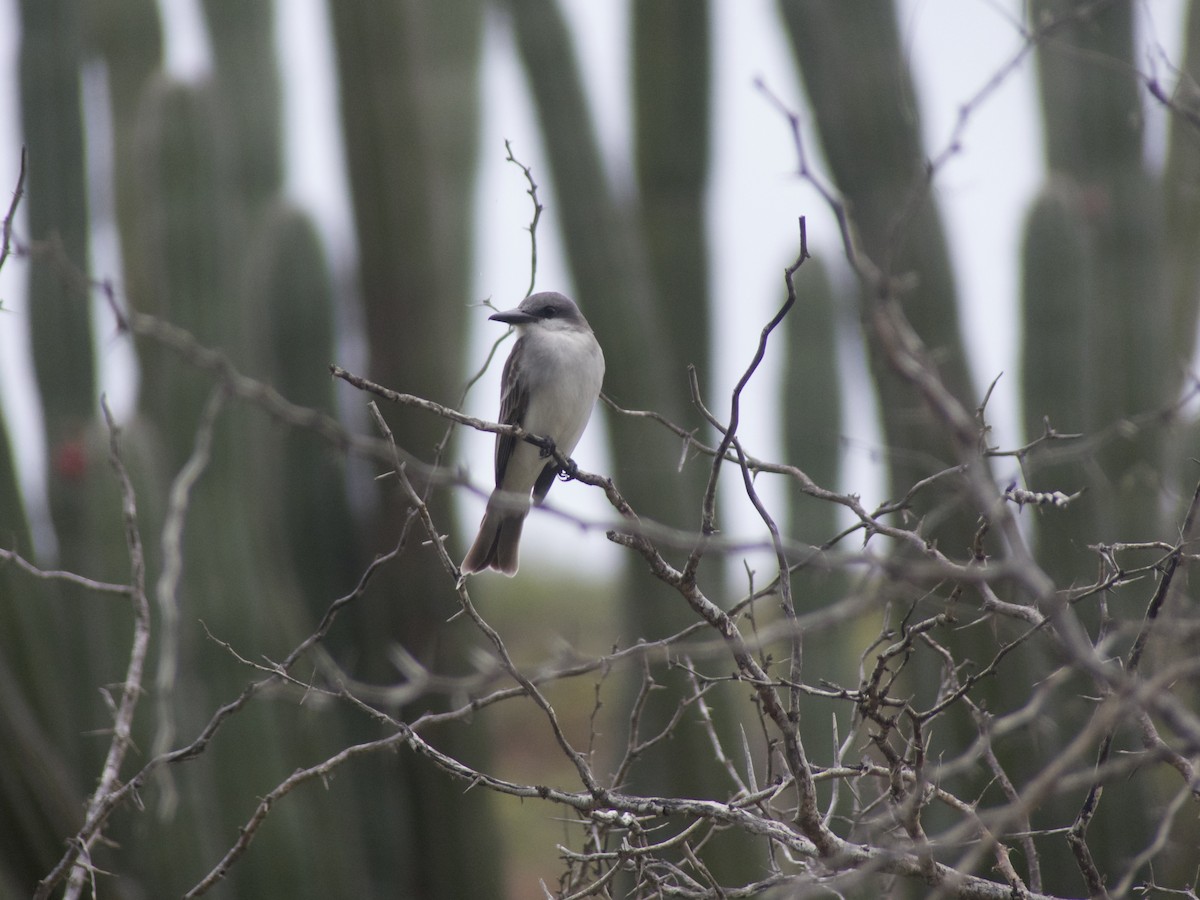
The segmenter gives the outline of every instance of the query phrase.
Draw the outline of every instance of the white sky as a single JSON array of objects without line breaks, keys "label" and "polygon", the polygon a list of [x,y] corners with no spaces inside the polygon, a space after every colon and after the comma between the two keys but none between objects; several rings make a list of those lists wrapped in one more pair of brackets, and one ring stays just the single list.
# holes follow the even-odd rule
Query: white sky
[{"label": "white sky", "polygon": [[[781,271],[797,250],[796,218],[807,215],[810,248],[830,261],[839,258],[835,228],[813,192],[793,179],[795,161],[785,125],[752,86],[759,76],[810,122],[773,0],[714,0],[714,160],[709,204],[717,341],[716,393],[727,392],[752,356],[759,329],[783,298]],[[1017,350],[1014,327],[1022,219],[1043,178],[1032,55],[972,117],[958,153],[935,182],[955,260],[974,375],[980,388],[1005,371],[989,409],[999,442],[1017,443]],[[539,288],[570,290],[545,159],[522,73],[502,19],[493,13],[487,33],[473,293],[464,304],[490,297],[501,307],[517,303],[527,283],[529,201],[519,172],[503,158],[506,137],[542,185],[545,210],[539,230]],[[291,0],[280,4],[279,41],[285,86],[288,192],[315,213],[343,284],[353,269],[353,238],[347,185],[342,166],[331,51],[322,0]],[[1020,15],[1021,0],[899,0],[901,29],[917,80],[928,154],[934,155],[946,144],[961,106],[1015,50],[1020,39],[1010,20]],[[626,4],[561,0],[573,26],[611,174],[629,172],[628,50]],[[25,265],[12,259],[0,274],[0,394],[27,489],[38,504],[43,452],[26,340]],[[16,0],[0,0],[0,195],[5,207],[18,168]],[[196,0],[165,0],[168,65],[180,77],[203,77],[207,56]],[[860,399],[848,414],[847,484],[874,500],[882,480],[873,460],[879,444],[868,404]],[[776,456],[777,438],[771,425],[779,347],[774,348],[745,398],[758,412],[745,417],[741,436],[755,455]],[[1160,45],[1169,60],[1178,60],[1183,0],[1143,0],[1140,47],[1148,69]],[[104,383],[120,410],[133,402],[128,350],[112,338],[111,323],[100,320],[97,339]],[[553,565],[534,548],[561,543],[561,522],[535,514],[527,529],[527,565]],[[594,520],[609,518],[597,493],[562,484],[551,494],[554,502]],[[470,435],[466,463],[482,488],[491,476],[491,442],[485,435]],[[98,275],[115,275],[116,235],[99,223],[92,270]],[[468,401],[468,412],[489,417],[496,415],[498,364]],[[604,469],[603,432],[596,422],[575,454],[584,468]],[[476,366],[497,333],[480,310],[466,312],[478,320],[470,358]],[[604,570],[615,552],[600,532],[588,536],[581,556]],[[754,517],[732,491],[724,497],[736,531],[752,532]],[[1165,120],[1151,108],[1147,141],[1150,159],[1160,159]],[[469,529],[481,512],[483,502],[467,498],[462,519]],[[88,114],[91,127],[103,126],[106,112],[92,101]],[[17,234],[28,236],[22,217]]]}]

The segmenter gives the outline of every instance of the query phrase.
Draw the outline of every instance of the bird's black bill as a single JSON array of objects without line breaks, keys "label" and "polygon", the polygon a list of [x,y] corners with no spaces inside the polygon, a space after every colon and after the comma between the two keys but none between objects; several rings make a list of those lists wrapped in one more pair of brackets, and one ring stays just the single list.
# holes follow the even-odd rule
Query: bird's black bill
[{"label": "bird's black bill", "polygon": [[537,320],[538,317],[517,309],[494,313],[488,319],[512,325],[528,324]]}]

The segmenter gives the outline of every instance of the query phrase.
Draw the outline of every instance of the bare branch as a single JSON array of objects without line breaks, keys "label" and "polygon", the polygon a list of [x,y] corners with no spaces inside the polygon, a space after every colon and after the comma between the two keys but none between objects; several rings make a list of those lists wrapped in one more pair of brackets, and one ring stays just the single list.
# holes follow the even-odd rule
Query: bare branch
[{"label": "bare branch", "polygon": [[[12,232],[18,208],[24,192],[28,159],[28,149],[22,145],[20,156],[20,163],[17,181],[8,210],[3,220],[0,235],[0,269],[2,269],[13,248],[13,239]],[[0,308],[2,308],[2,298],[0,298]]]},{"label": "bare branch", "polygon": [[505,160],[517,166],[522,172],[529,186],[527,192],[533,205],[533,215],[527,230],[530,235],[530,280],[525,297],[532,295],[536,282],[538,258],[536,232],[543,208],[538,197],[538,186],[534,180],[531,168],[525,165],[515,158],[510,141],[506,139],[504,143],[507,155]]},{"label": "bare branch", "polygon": [[105,399],[101,398],[101,408],[110,433],[109,458],[121,490],[124,530],[131,568],[130,596],[134,615],[134,629],[128,664],[114,723],[113,735],[97,786],[89,801],[83,826],[70,843],[71,850],[38,886],[35,897],[45,898],[70,868],[65,897],[73,899],[79,896],[88,877],[90,850],[100,836],[107,817],[106,806],[111,795],[115,793],[125,755],[132,742],[131,735],[135,711],[142,692],[143,671],[150,638],[150,612],[145,587],[146,564],[139,526],[135,494],[121,456],[118,431]]},{"label": "bare branch", "polygon": [[72,572],[59,570],[44,570],[25,559],[14,550],[0,549],[0,561],[11,562],[20,570],[37,579],[55,581],[63,581],[97,593],[118,595],[127,597],[132,595],[133,589],[130,585],[101,582]]},{"label": "bare branch", "polygon": [[[183,534],[192,489],[208,466],[215,424],[226,400],[226,388],[219,384],[211,393],[196,430],[192,454],[176,476],[169,491],[167,512],[164,519],[161,538],[162,564],[155,590],[155,597],[161,621],[161,633],[158,666],[155,678],[157,727],[151,754],[156,756],[169,752],[175,740],[175,685],[178,667],[179,619],[178,587],[183,571]],[[165,814],[173,810],[177,799],[173,783],[167,774],[168,770],[161,770],[163,794],[160,800],[160,810]]]}]

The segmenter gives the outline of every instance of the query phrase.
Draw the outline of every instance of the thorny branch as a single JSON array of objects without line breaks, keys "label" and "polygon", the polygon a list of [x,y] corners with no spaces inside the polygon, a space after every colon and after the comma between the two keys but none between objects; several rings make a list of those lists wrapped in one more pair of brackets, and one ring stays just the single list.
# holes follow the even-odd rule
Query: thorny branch
[{"label": "thorny branch", "polygon": [[533,214],[527,230],[530,235],[530,280],[525,296],[529,297],[533,293],[536,283],[538,258],[537,245],[537,227],[544,208],[538,197],[538,186],[533,176],[531,168],[521,162],[514,156],[510,140],[505,140],[506,161],[512,163],[520,169],[528,185],[527,193],[531,200],[533,207]]},{"label": "thorny branch", "polygon": [[88,803],[84,826],[78,839],[77,856],[68,863],[66,857],[58,868],[40,885],[36,896],[44,896],[65,870],[64,863],[71,867],[65,896],[72,900],[81,894],[90,870],[89,858],[92,847],[100,836],[107,798],[117,789],[125,756],[131,745],[131,736],[135,711],[142,694],[143,673],[150,640],[150,612],[146,589],[146,561],[140,530],[135,493],[121,455],[118,431],[106,401],[102,398],[101,407],[110,432],[109,457],[121,491],[124,530],[130,561],[130,594],[134,617],[134,630],[128,665],[114,721],[113,736],[103,765],[99,782]]},{"label": "thorny branch", "polygon": [[[1172,730],[1148,742],[1143,764],[1153,758],[1177,766],[1198,754],[1185,712],[1153,683],[1113,682],[1101,716],[1032,784],[1006,783],[1005,804],[987,813],[944,787],[982,753],[1000,782],[1007,777],[995,749],[1035,717],[1061,681],[1052,679],[1038,702],[1010,717],[987,719],[974,744],[930,766],[925,732],[957,706],[973,708],[971,690],[1002,667],[1013,648],[1046,633],[1050,619],[1033,605],[1001,599],[995,588],[1005,583],[1028,587],[1029,579],[1001,561],[957,560],[948,552],[928,546],[910,527],[885,522],[913,498],[867,510],[856,498],[818,487],[797,468],[759,461],[746,452],[731,426],[718,447],[693,446],[722,464],[736,464],[752,490],[755,475],[780,474],[799,482],[808,493],[851,510],[858,523],[829,541],[825,552],[854,532],[920,551],[918,559],[901,562],[886,554],[871,558],[874,572],[912,584],[950,582],[977,593],[980,614],[1023,622],[1026,629],[977,671],[960,679],[959,662],[933,635],[953,624],[944,614],[902,626],[874,651],[875,662],[861,686],[808,685],[797,677],[773,678],[758,658],[769,646],[852,619],[870,607],[849,602],[764,626],[748,639],[738,621],[764,599],[782,597],[787,577],[813,562],[781,553],[776,577],[724,611],[705,594],[693,573],[671,567],[659,551],[658,533],[644,524],[612,480],[575,469],[577,481],[602,490],[624,522],[609,538],[640,553],[653,575],[673,587],[697,614],[699,623],[664,639],[526,674],[508,655],[503,637],[479,614],[458,575],[431,513],[406,476],[409,459],[386,435],[382,441],[347,434],[337,423],[289,403],[231,368],[221,357],[163,323],[146,317],[136,319],[136,333],[162,343],[217,379],[219,392],[321,436],[335,446],[388,461],[417,511],[416,521],[437,550],[464,612],[492,645],[500,667],[469,682],[444,683],[410,668],[416,689],[472,695],[468,704],[405,723],[367,702],[372,686],[348,685],[331,669],[333,681],[303,681],[292,674],[296,662],[319,646],[343,608],[362,596],[373,573],[394,559],[402,547],[372,563],[353,592],[332,603],[316,630],[277,665],[249,664],[265,675],[216,712],[199,735],[179,749],[158,753],[124,785],[113,781],[94,797],[87,823],[43,886],[48,891],[67,870],[86,871],[84,849],[95,842],[108,816],[143,787],[152,773],[202,753],[228,720],[272,684],[285,683],[339,697],[394,729],[381,740],[349,747],[318,764],[300,770],[266,793],[233,846],[190,893],[197,896],[218,883],[245,852],[273,807],[295,788],[365,754],[403,744],[471,785],[569,807],[590,822],[596,834],[625,833],[630,849],[614,854],[598,838],[570,857],[594,867],[593,880],[573,883],[575,894],[609,883],[619,868],[636,859],[639,872],[688,896],[704,893],[678,865],[698,871],[689,838],[703,825],[743,829],[782,851],[784,863],[768,884],[846,883],[874,872],[914,877],[963,897],[1039,896],[1036,869],[1024,880],[1008,862],[1007,840],[1028,848],[1032,814],[1045,800],[1086,780],[1099,785],[1129,772],[1129,761],[1108,761],[1086,770],[1082,760],[1098,734],[1131,717],[1146,725],[1151,711]],[[671,666],[677,644],[694,660],[733,658],[737,679],[751,687],[780,744],[787,775],[769,784],[756,780],[752,746],[745,747],[747,776],[724,802],[624,794],[619,788],[644,747],[667,738],[690,704],[681,705],[669,729],[631,745],[611,782],[572,744],[540,685],[608,670],[625,661]],[[583,791],[564,791],[498,779],[437,751],[420,734],[433,724],[465,721],[475,710],[521,697],[534,698],[565,757],[572,760]],[[881,753],[887,764],[844,765],[821,766],[809,758],[794,709],[799,693],[839,700],[855,709],[859,735]],[[902,825],[912,845],[846,839],[818,803],[818,784],[850,784],[860,808],[853,818],[867,835],[890,831],[889,821]],[[979,850],[948,866],[931,856],[931,847],[961,839],[957,832],[925,835],[921,815],[930,801],[952,809],[982,842]],[[897,694],[904,670],[927,647],[942,659],[948,687],[923,713]],[[362,389],[491,434],[507,427],[474,419],[429,401],[393,392],[336,369],[335,374]],[[1093,586],[1071,591],[1070,604],[1129,583],[1133,569],[1116,567]],[[680,821],[677,837],[661,841],[631,840],[657,818]],[[1189,560],[1190,526],[1176,547],[1165,547],[1164,573]],[[1005,878],[1001,883],[971,872],[987,847]],[[125,595],[134,588],[102,585],[76,575],[77,583]],[[711,714],[699,677],[692,699],[710,720]],[[656,856],[687,847],[679,865]],[[797,802],[788,809],[776,805],[791,790]],[[1131,550],[1109,547],[1102,550],[1103,560]],[[704,629],[715,631],[718,643],[705,641]],[[875,800],[869,800],[872,781],[880,786]],[[496,683],[505,674],[513,686]]]},{"label": "thorny branch", "polygon": [[[1000,599],[993,586],[1007,581],[1028,584],[1002,565],[956,560],[946,552],[925,546],[912,530],[879,521],[901,508],[890,504],[868,512],[856,499],[819,488],[794,468],[763,463],[746,454],[730,427],[721,446],[701,449],[746,473],[782,473],[798,481],[815,495],[844,506],[860,519],[855,529],[869,538],[884,536],[924,552],[914,568],[879,557],[877,570],[913,583],[950,580],[978,593],[981,613],[1025,622],[1028,628],[980,670],[960,680],[957,659],[931,635],[951,624],[945,615],[907,624],[875,652],[875,665],[862,685],[851,689],[772,678],[756,656],[773,642],[834,625],[840,617],[860,614],[851,603],[768,626],[749,640],[742,632],[738,619],[763,599],[782,595],[781,582],[800,565],[780,556],[780,572],[769,586],[752,591],[728,612],[717,607],[692,576],[671,567],[612,480],[577,470],[578,481],[602,489],[626,524],[609,537],[639,553],[655,576],[672,586],[697,614],[701,623],[666,639],[526,675],[507,654],[503,637],[479,614],[457,574],[432,515],[405,475],[408,462],[387,437],[379,444],[352,437],[310,411],[293,408],[173,330],[148,319],[139,321],[140,334],[161,340],[215,376],[231,396],[265,409],[342,447],[362,449],[377,460],[385,451],[457,591],[461,607],[491,644],[514,687],[496,686],[497,673],[484,674],[473,684],[445,686],[446,693],[472,692],[469,704],[408,723],[396,720],[363,699],[370,691],[300,680],[291,674],[296,662],[324,639],[340,610],[363,594],[372,574],[401,550],[375,560],[352,593],[332,603],[318,628],[279,664],[255,667],[267,674],[218,711],[191,744],[156,755],[123,786],[112,780],[96,795],[85,826],[58,868],[43,882],[47,891],[68,870],[86,872],[84,849],[96,841],[108,816],[143,786],[151,773],[204,752],[226,721],[271,684],[285,682],[338,696],[395,729],[387,738],[347,748],[319,764],[299,770],[265,795],[236,842],[190,895],[198,895],[217,883],[249,848],[257,830],[274,806],[295,788],[361,756],[403,744],[467,783],[515,796],[537,798],[575,810],[601,831],[635,835],[656,819],[680,820],[677,838],[656,842],[638,841],[616,855],[593,840],[579,857],[598,867],[591,886],[607,884],[620,866],[637,857],[642,874],[681,886],[688,882],[682,870],[655,855],[687,846],[682,865],[697,869],[688,839],[703,823],[759,835],[791,860],[768,883],[778,885],[828,880],[830,886],[874,872],[916,877],[960,896],[1039,896],[1036,876],[1024,883],[1009,863],[1005,842],[1017,826],[1017,840],[1027,847],[1031,814],[1046,799],[1083,781],[1102,783],[1129,772],[1128,762],[1080,768],[1097,735],[1132,717],[1145,722],[1148,711],[1176,713],[1171,735],[1147,743],[1147,757],[1172,763],[1198,755],[1180,708],[1158,704],[1159,682],[1114,684],[1101,716],[1031,785],[1006,784],[1006,805],[986,813],[942,786],[981,752],[1001,780],[1005,777],[995,748],[1038,714],[1040,703],[979,728],[977,743],[932,767],[926,760],[928,726],[959,704],[971,706],[970,690],[1001,667],[1013,647],[1045,632],[1048,621],[1035,607]],[[750,685],[781,742],[788,775],[781,781],[755,786],[752,748],[746,747],[748,781],[737,782],[727,802],[625,794],[604,779],[569,739],[539,685],[608,669],[625,660],[671,664],[667,648],[679,642],[693,660],[732,656],[740,680]],[[505,781],[471,768],[433,748],[420,734],[432,724],[465,720],[474,710],[526,696],[534,698],[585,790],[573,792]],[[820,766],[808,758],[792,703],[783,704],[779,690],[836,698],[853,706],[861,724],[879,726],[868,742],[882,753],[888,764]],[[914,844],[909,848],[845,839],[817,803],[817,785],[846,781],[863,802],[873,780],[881,786],[876,802],[864,802],[855,819],[870,833],[887,822],[870,814],[885,797]],[[951,868],[932,857],[929,848],[959,839],[956,833],[925,835],[921,812],[931,800],[957,812],[994,856],[1004,883],[970,873],[980,856],[973,852]],[[935,705],[920,713],[895,694],[903,670],[927,646],[943,660],[948,686]],[[432,403],[379,389],[381,395],[488,433],[502,429]],[[1091,590],[1072,591],[1072,603],[1129,582],[1130,569],[1107,573]],[[1189,560],[1190,524],[1178,546],[1165,548],[1164,573]],[[617,774],[623,780],[644,742],[632,746]],[[799,791],[789,814],[775,804],[788,790]],[[136,589],[101,585],[79,577],[84,586],[125,594]],[[711,717],[698,681],[693,700]],[[719,635],[717,646],[703,642],[705,626]],[[1171,578],[1164,577],[1158,593],[1165,597]],[[646,739],[654,743],[669,736],[670,729]],[[1104,548],[1105,559],[1124,550]]]},{"label": "thorny branch", "polygon": [[2,269],[13,249],[13,227],[20,202],[23,197],[26,178],[28,159],[28,153],[27,148],[23,146],[21,150],[18,176],[9,207],[0,226],[0,269]]},{"label": "thorny branch", "polygon": [[[694,612],[695,623],[677,632],[596,655],[576,654],[534,667],[518,663],[501,632],[479,611],[446,546],[446,536],[408,474],[417,471],[432,486],[463,487],[466,480],[438,463],[428,464],[397,444],[378,415],[382,438],[355,434],[327,414],[291,404],[278,391],[239,372],[225,356],[163,320],[118,308],[111,285],[97,284],[128,332],[167,349],[215,382],[209,417],[198,425],[193,458],[178,476],[162,543],[168,561],[158,587],[160,608],[170,611],[190,490],[203,470],[211,421],[232,401],[390,469],[413,510],[394,548],[369,564],[351,592],[330,602],[315,629],[278,662],[253,662],[218,635],[212,638],[253,675],[240,693],[218,708],[190,741],[170,750],[171,730],[140,769],[121,781],[151,630],[144,557],[134,497],[110,419],[110,455],[121,491],[131,574],[129,585],[108,584],[73,573],[43,570],[9,550],[0,556],[31,579],[61,579],[94,592],[130,598],[134,608],[134,639],[107,756],[83,826],[37,891],[44,898],[66,879],[68,896],[79,896],[95,865],[91,857],[110,817],[146,791],[151,776],[204,753],[232,717],[279,685],[332,698],[381,726],[384,736],[346,747],[266,788],[230,847],[186,895],[199,896],[218,884],[248,851],[260,827],[291,792],[365,756],[404,747],[467,786],[554,805],[576,817],[582,841],[561,849],[565,870],[560,897],[603,896],[621,871],[634,871],[639,886],[668,897],[753,896],[772,888],[837,892],[870,886],[879,875],[909,878],[947,897],[1043,898],[1039,846],[1060,839],[1074,850],[1087,891],[1126,894],[1167,846],[1179,808],[1199,790],[1200,723],[1181,688],[1195,689],[1200,664],[1187,654],[1146,665],[1157,639],[1195,640],[1200,626],[1169,602],[1195,552],[1198,487],[1176,542],[1094,545],[1099,570],[1094,583],[1056,587],[1031,554],[1011,508],[1034,504],[1051,516],[1074,498],[1059,491],[1035,493],[994,484],[981,460],[1006,453],[1023,460],[1062,436],[1051,430],[1018,451],[987,447],[983,418],[946,389],[894,296],[894,284],[859,247],[850,211],[808,168],[797,118],[790,112],[801,176],[813,182],[838,221],[846,257],[877,299],[870,321],[896,374],[910,383],[955,442],[956,463],[871,510],[857,497],[817,484],[799,467],[753,457],[739,438],[741,392],[763,359],[773,327],[798,303],[792,277],[809,253],[802,218],[800,255],[785,273],[787,300],[763,330],[756,354],[730,398],[729,422],[720,423],[694,390],[697,405],[722,436],[715,446],[653,411],[610,409],[668,430],[712,463],[700,528],[689,534],[644,519],[613,480],[557,459],[577,482],[603,492],[618,520],[606,524],[610,541],[635,552],[648,570]],[[355,683],[344,675],[323,645],[345,609],[364,599],[374,576],[407,550],[413,527],[436,550],[453,602],[490,648],[491,662],[470,676],[443,676],[398,653],[399,686]],[[469,726],[475,712],[527,698],[572,770],[578,790],[522,782],[472,767],[436,747],[429,735],[434,726]],[[1105,786],[1163,768],[1183,779],[1142,851],[1118,878],[1089,852],[1087,834]],[[637,670],[643,682],[627,715],[629,738],[610,773],[575,742],[545,688],[564,679],[606,676],[620,666]],[[719,574],[701,581],[701,564],[737,550],[716,533],[715,486],[726,465],[734,466],[768,533],[776,570],[768,582],[727,603]],[[668,742],[696,718],[730,787],[722,800],[630,792],[626,786],[645,751]],[[810,497],[843,508],[851,522],[817,548],[788,542],[755,485],[764,475],[788,479]],[[972,547],[934,547],[905,515],[932,483],[959,478],[982,525]],[[878,624],[855,683],[805,682],[798,641],[867,621]],[[1012,763],[1012,748],[1075,697],[1080,673],[1090,678],[1096,697],[1084,726],[1058,743],[1031,775]],[[703,844],[713,834],[730,828],[761,839],[770,868],[759,881],[722,887],[703,861]],[[383,387],[333,365],[334,377],[389,401],[486,433],[506,433],[545,447],[541,437]],[[1044,653],[1059,661],[1018,709],[987,709],[979,691],[991,679],[1020,677],[1019,654]],[[746,736],[737,751],[725,746],[714,724],[718,683],[748,687],[761,739]],[[1142,622],[1093,638],[1074,612],[1090,603],[1126,601],[1150,587]],[[861,574],[833,603],[800,614],[791,596],[794,575],[815,570]],[[684,668],[689,686],[665,728],[647,736],[640,729],[644,705],[666,668]],[[818,698],[836,707],[833,748],[807,745],[801,700]],[[972,660],[954,641],[966,629],[994,631],[990,655]],[[971,112],[1017,64],[1027,47],[963,109],[947,152],[954,152]],[[407,722],[392,711],[427,693],[452,700]],[[1086,794],[1072,826],[1045,809],[1055,800],[1077,803]],[[1142,746],[1117,753],[1116,735],[1133,728]],[[9,251],[15,197],[4,227],[3,263]],[[985,532],[1004,538],[994,556],[983,550]],[[939,674],[931,686],[914,672],[930,662]],[[311,656],[317,663],[310,679],[299,676],[297,663]],[[683,567],[671,566],[664,550],[688,550]],[[969,737],[954,740],[955,716],[969,722]],[[788,675],[776,675],[774,655],[783,645]],[[1125,560],[1149,550],[1157,557],[1143,566]],[[531,173],[523,165],[537,212],[541,209]]]}]

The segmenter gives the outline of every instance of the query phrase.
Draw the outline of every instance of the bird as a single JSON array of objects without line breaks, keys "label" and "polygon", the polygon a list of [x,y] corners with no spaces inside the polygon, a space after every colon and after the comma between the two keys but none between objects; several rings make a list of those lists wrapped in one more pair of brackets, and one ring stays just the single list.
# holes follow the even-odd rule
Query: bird
[{"label": "bird", "polygon": [[[602,386],[605,367],[603,353],[589,324],[574,302],[559,292],[539,292],[526,297],[515,309],[494,313],[489,319],[514,326],[518,337],[503,368],[499,422],[522,427],[529,434],[549,439],[563,456],[570,456],[585,430]],[[460,566],[463,575],[491,568],[511,577],[518,571],[520,535],[532,501],[541,504],[561,468],[548,450],[509,435],[497,434],[495,450],[495,490],[491,493],[476,537]]]}]

